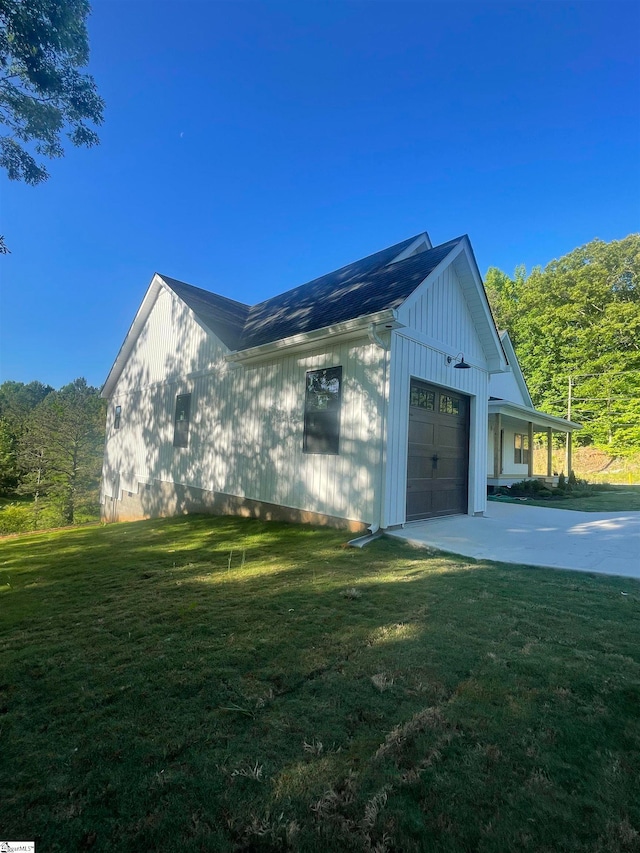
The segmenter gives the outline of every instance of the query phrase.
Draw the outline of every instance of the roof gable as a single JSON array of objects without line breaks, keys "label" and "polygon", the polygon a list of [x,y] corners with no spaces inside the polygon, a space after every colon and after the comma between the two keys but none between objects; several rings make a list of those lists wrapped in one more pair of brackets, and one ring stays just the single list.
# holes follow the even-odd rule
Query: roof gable
[{"label": "roof gable", "polygon": [[[244,351],[360,319],[399,307],[438,269],[450,262],[459,264],[460,254],[469,261],[461,271],[468,280],[467,288],[473,296],[475,314],[492,355],[494,366],[504,358],[468,239],[465,235],[433,248],[427,232],[422,233],[253,306],[238,302],[169,277],[156,274],[105,383],[103,395],[114,386],[136,338],[155,301],[159,288],[166,288],[187,305],[194,319],[232,352]],[[490,325],[497,344],[493,350]]]},{"label": "roof gable", "polygon": [[[450,243],[437,248],[450,247],[448,252],[442,255],[439,263],[433,267],[419,288],[408,295],[398,314],[398,319],[405,324],[410,325],[409,317],[423,295],[437,280],[440,275],[448,268],[453,269],[468,312],[468,321],[474,328],[490,373],[501,372],[506,368],[506,358],[488,301],[482,280],[468,236],[464,235]],[[441,313],[444,308],[440,307],[436,310]]]},{"label": "roof gable", "polygon": [[237,349],[248,314],[250,309],[248,305],[232,300],[163,275],[162,279],[188,306],[206,327],[212,331],[231,351]]}]

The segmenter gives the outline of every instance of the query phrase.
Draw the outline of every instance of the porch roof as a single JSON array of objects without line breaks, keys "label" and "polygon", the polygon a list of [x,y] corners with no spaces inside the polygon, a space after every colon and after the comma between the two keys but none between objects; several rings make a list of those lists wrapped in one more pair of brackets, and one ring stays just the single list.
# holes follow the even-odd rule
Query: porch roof
[{"label": "porch roof", "polygon": [[581,428],[581,424],[561,418],[521,405],[506,400],[490,398],[488,406],[489,414],[500,414],[526,422],[531,422],[534,426],[545,430],[549,428],[558,432],[570,433]]}]

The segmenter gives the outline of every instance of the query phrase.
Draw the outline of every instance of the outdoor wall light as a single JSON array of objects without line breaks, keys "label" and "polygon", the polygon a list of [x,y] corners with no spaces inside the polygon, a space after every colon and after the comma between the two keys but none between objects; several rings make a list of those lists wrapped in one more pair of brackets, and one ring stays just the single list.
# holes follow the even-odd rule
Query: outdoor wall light
[{"label": "outdoor wall light", "polygon": [[455,359],[454,369],[469,369],[470,365],[464,361],[464,356],[462,352],[454,357],[450,356],[446,356],[446,363],[451,364]]}]

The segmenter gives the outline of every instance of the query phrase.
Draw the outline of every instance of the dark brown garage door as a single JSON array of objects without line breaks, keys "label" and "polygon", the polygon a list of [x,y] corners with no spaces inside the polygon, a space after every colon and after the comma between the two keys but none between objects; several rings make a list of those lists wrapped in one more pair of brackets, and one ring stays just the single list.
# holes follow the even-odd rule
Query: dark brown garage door
[{"label": "dark brown garage door", "polygon": [[469,398],[452,391],[430,386],[412,379],[410,390],[407,485],[406,521],[468,512],[469,406]]}]

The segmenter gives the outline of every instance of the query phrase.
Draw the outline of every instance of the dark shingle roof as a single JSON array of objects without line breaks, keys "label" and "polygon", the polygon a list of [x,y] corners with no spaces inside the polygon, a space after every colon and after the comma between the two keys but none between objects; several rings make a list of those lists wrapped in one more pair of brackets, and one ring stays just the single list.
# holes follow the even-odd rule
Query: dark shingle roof
[{"label": "dark shingle roof", "polygon": [[227,346],[232,350],[237,349],[250,308],[244,304],[179,281],[166,276],[161,277],[171,288],[194,312],[209,329]]},{"label": "dark shingle roof", "polygon": [[390,262],[417,238],[413,237],[256,305],[250,307],[163,276],[164,280],[223,342],[233,350],[247,349],[297,334],[311,331],[399,306],[463,238],[458,238],[394,263]]}]

